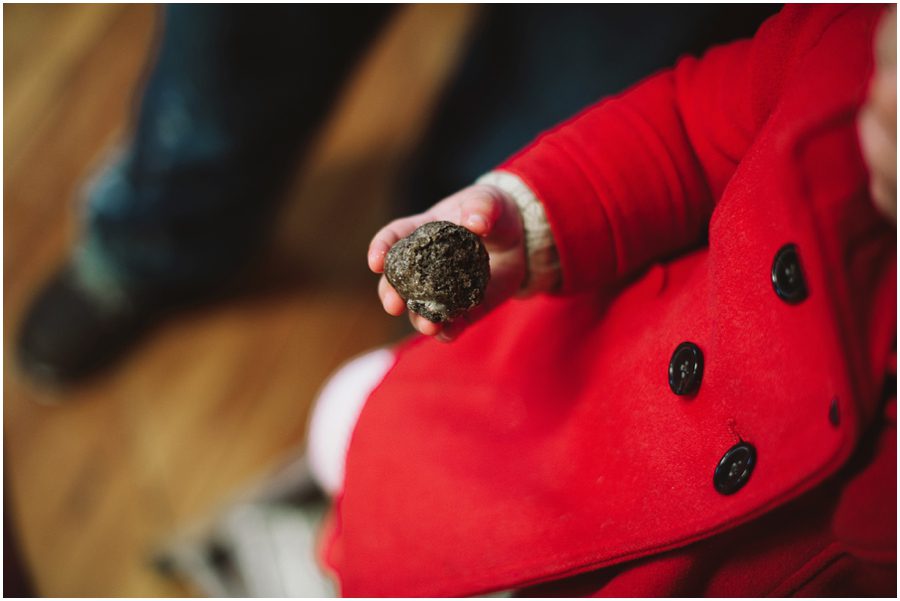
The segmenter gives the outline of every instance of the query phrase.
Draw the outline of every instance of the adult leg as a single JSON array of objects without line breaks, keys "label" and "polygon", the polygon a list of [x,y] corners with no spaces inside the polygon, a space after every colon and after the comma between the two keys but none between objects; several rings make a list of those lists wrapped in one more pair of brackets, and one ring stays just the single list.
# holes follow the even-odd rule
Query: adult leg
[{"label": "adult leg", "polygon": [[133,138],[118,158],[105,169],[88,192],[84,233],[67,265],[40,291],[20,331],[19,352],[22,365],[36,375],[66,381],[89,373],[118,354],[162,310],[222,283],[246,260],[263,239],[296,154],[312,136],[355,58],[390,13],[390,7],[299,5],[173,5],[167,8],[161,48],[141,100]]}]

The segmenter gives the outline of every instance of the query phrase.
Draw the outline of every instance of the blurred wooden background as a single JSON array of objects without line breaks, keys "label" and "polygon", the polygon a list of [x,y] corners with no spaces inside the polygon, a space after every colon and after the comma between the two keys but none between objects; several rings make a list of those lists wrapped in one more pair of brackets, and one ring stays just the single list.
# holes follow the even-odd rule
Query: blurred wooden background
[{"label": "blurred wooden background", "polygon": [[63,258],[77,231],[79,187],[112,146],[126,137],[135,88],[154,49],[159,8],[139,5],[4,5],[4,475],[6,504],[39,594],[49,596],[146,596],[191,594],[158,576],[149,565],[150,553],[174,530],[203,516],[302,443],[309,404],[325,377],[346,358],[401,335],[405,328],[382,313],[375,292],[375,277],[366,272],[364,254],[369,237],[385,220],[398,167],[420,135],[441,86],[452,69],[477,9],[469,6],[407,6],[400,10],[361,62],[308,160],[299,165],[287,210],[262,268],[243,294],[168,322],[153,332],[111,374],[72,391],[56,391],[34,386],[17,371],[12,350],[19,321],[33,292]]}]

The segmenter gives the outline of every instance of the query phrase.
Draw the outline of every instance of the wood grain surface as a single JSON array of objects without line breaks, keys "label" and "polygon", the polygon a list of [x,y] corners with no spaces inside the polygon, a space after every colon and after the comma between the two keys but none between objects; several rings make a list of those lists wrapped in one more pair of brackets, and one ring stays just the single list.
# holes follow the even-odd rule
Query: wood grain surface
[{"label": "wood grain surface", "polygon": [[78,231],[80,186],[113,147],[127,139],[136,89],[151,59],[161,19],[157,7],[138,5],[4,5],[4,460],[7,506],[39,594],[50,596],[141,596],[184,595],[192,592],[155,574],[148,561],[155,547],[173,532],[207,514],[302,443],[309,403],[328,374],[352,355],[394,339],[406,330],[382,312],[375,293],[375,278],[364,269],[367,240],[390,214],[392,190],[399,168],[421,134],[442,85],[456,61],[477,9],[467,6],[407,6],[397,12],[354,73],[307,160],[299,164],[283,217],[263,261],[235,295],[160,324],[111,372],[74,389],[52,390],[34,385],[17,370],[12,352],[20,318],[39,285],[63,259]]}]

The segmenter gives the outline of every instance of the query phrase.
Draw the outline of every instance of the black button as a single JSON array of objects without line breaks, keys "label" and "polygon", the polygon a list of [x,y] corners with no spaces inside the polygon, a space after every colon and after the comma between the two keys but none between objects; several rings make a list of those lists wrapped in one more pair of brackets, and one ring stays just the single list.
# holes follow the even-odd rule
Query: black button
[{"label": "black button", "polygon": [[719,462],[715,470],[713,481],[715,489],[723,495],[733,494],[743,487],[748,481],[756,463],[756,449],[749,443],[741,442],[728,450]]},{"label": "black button", "polygon": [[792,304],[799,303],[808,297],[808,291],[801,267],[796,245],[792,244],[787,244],[778,251],[773,262],[771,277],[774,290],[779,297],[785,301]]},{"label": "black button", "polygon": [[689,342],[682,342],[675,350],[671,358],[668,370],[670,388],[677,395],[686,395],[693,394],[699,389],[703,373],[703,354],[696,344]]}]

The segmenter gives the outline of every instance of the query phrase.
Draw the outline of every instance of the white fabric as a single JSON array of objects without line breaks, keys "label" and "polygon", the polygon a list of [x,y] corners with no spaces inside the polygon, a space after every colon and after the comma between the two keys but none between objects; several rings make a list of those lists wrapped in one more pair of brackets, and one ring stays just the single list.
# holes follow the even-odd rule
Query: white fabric
[{"label": "white fabric", "polygon": [[494,170],[480,177],[476,183],[490,185],[499,188],[515,201],[522,217],[525,236],[525,245],[527,264],[527,276],[517,296],[526,297],[541,292],[551,292],[559,286],[561,271],[555,241],[543,205],[534,193],[523,180],[514,174],[500,170]]},{"label": "white fabric", "polygon": [[381,348],[352,359],[337,370],[324,385],[313,405],[307,436],[307,454],[310,470],[317,483],[332,497],[343,487],[345,462],[351,436],[367,398],[394,364],[395,356],[391,349]]}]

